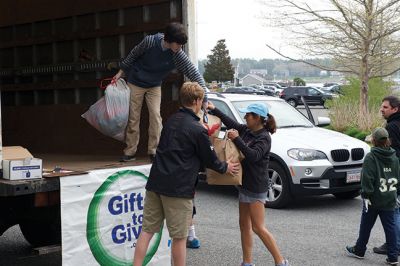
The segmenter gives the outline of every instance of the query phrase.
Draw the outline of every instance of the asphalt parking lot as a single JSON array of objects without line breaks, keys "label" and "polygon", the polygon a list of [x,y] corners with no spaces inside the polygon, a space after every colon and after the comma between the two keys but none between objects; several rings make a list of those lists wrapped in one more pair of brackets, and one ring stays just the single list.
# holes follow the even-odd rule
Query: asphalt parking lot
[{"label": "asphalt parking lot", "polygon": [[[350,265],[384,265],[385,256],[372,254],[372,247],[381,244],[384,240],[384,233],[379,220],[373,230],[364,261],[346,257],[344,249],[346,245],[355,243],[357,236],[361,210],[361,198],[346,201],[338,200],[331,195],[298,199],[287,208],[279,210],[266,209],[266,225],[274,235],[284,256],[288,258],[292,266],[314,266],[325,265],[329,266]],[[238,206],[236,188],[229,186],[210,186],[202,182],[197,189],[196,202],[198,210],[196,217],[196,232],[201,241],[200,249],[188,251],[187,265],[192,266],[219,265],[240,265],[241,259],[241,251],[238,221]],[[33,254],[29,245],[23,238],[17,225],[7,231],[0,239],[0,265],[9,266],[16,266],[28,265],[32,266],[55,265],[61,265],[61,252],[38,256]],[[273,265],[272,257],[266,250],[259,239],[254,238],[254,262],[258,265]]]},{"label": "asphalt parking lot", "polygon": [[[361,212],[361,201],[359,197],[352,200],[338,200],[330,195],[297,199],[287,208],[279,210],[266,209],[266,225],[274,235],[283,254],[293,266],[346,265],[384,265],[385,256],[372,253],[372,247],[379,245],[384,241],[384,233],[379,220],[372,232],[366,255],[364,260],[359,260],[347,257],[344,249],[346,245],[353,245],[357,238]],[[198,214],[196,218],[197,224],[196,231],[202,242],[202,247],[198,250],[189,250],[188,257],[188,265],[198,266],[205,265],[240,265],[241,257],[240,237],[238,222],[238,205],[235,188],[201,184],[198,189],[197,198]],[[273,260],[259,239],[254,238],[254,261],[256,265],[273,265]]]}]

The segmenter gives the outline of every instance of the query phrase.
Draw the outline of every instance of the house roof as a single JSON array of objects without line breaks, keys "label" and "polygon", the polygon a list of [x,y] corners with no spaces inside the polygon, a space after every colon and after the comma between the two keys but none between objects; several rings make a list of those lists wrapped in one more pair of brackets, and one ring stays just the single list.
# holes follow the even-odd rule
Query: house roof
[{"label": "house roof", "polygon": [[250,78],[256,79],[257,80],[261,82],[267,82],[267,80],[255,74],[248,74],[241,79],[242,80],[243,80],[249,77]]}]

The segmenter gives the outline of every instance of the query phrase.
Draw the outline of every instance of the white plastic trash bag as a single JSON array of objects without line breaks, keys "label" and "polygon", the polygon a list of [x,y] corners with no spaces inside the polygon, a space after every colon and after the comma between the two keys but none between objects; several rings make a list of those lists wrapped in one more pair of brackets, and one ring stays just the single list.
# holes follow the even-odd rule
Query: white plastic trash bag
[{"label": "white plastic trash bag", "polygon": [[125,132],[128,120],[129,112],[130,90],[126,83],[123,79],[119,79],[118,81],[109,83],[105,91],[105,96],[104,96],[89,108],[90,109],[81,116],[86,119],[88,123],[105,135],[123,142],[125,139]]}]

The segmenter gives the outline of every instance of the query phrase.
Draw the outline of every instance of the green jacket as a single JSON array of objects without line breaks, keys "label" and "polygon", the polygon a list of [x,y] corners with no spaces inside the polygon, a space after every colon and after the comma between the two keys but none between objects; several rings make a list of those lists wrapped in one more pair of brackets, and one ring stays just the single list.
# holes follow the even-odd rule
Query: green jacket
[{"label": "green jacket", "polygon": [[365,157],[361,174],[361,193],[362,197],[371,201],[371,208],[385,210],[391,210],[395,208],[397,195],[400,193],[400,188],[399,179],[400,173],[399,160],[396,156],[395,150],[392,148],[383,148],[373,147],[370,152]]}]

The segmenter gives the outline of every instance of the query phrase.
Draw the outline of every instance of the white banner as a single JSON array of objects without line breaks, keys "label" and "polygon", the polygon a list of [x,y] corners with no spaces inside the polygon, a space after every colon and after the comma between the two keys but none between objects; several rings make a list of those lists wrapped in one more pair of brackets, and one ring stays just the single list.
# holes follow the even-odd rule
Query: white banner
[{"label": "white banner", "polygon": [[[142,228],[145,187],[151,165],[112,169],[105,169],[92,171],[86,175],[60,177],[62,234],[62,264],[74,266],[81,265],[100,265],[109,266],[132,265],[134,250],[138,236]],[[170,249],[171,241],[165,225],[160,232],[154,235],[147,252],[144,265],[155,265],[160,266],[171,265]]]}]

